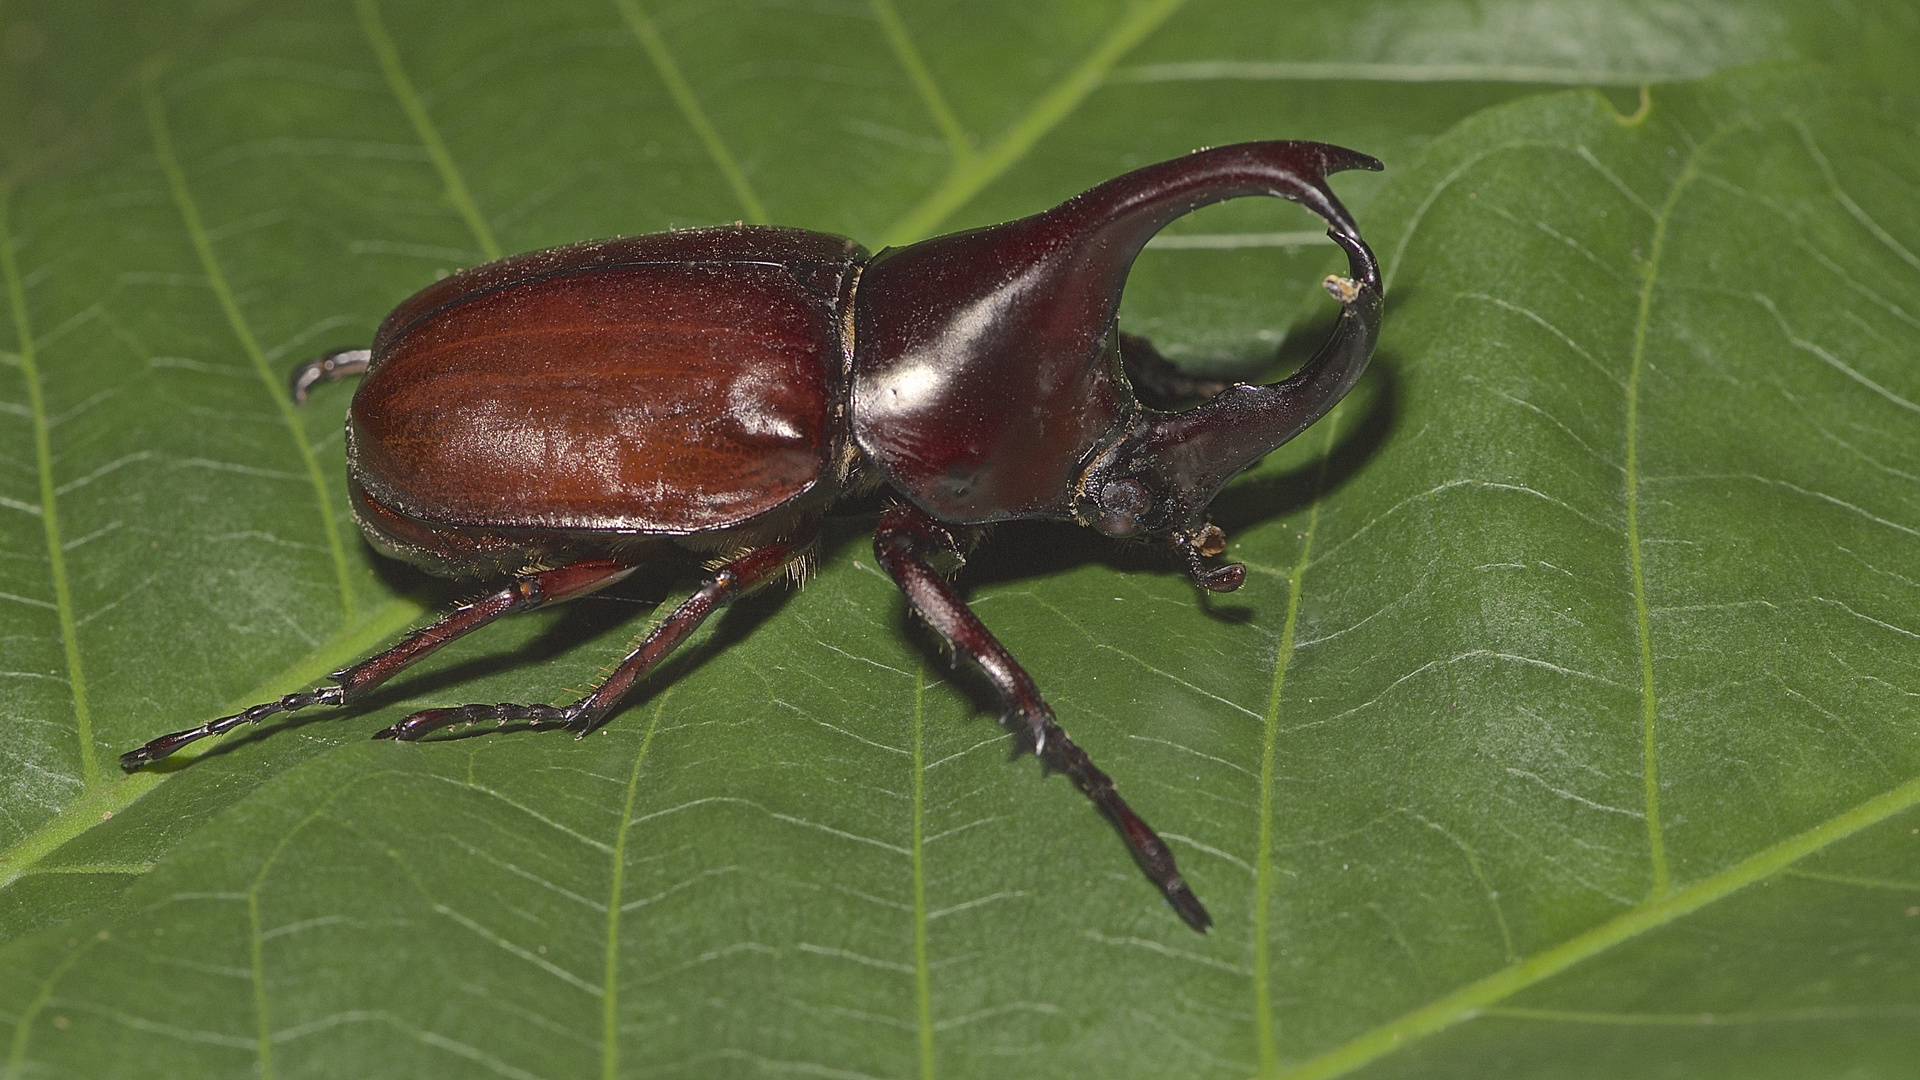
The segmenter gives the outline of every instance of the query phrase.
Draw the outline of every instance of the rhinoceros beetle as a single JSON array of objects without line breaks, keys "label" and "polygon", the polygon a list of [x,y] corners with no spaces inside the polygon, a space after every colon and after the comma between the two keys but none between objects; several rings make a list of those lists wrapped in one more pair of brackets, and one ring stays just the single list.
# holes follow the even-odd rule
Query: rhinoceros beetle
[{"label": "rhinoceros beetle", "polygon": [[[450,578],[509,578],[512,582],[308,690],[154,740],[120,758],[129,772],[204,737],[309,705],[345,705],[445,644],[498,618],[582,596],[624,579],[665,544],[708,557],[711,575],[588,695],[570,706],[483,704],[418,711],[375,736],[409,741],[458,722],[510,720],[586,734],[602,723],[638,680],[718,608],[785,575],[800,576],[824,515],[842,497],[884,485],[897,501],[879,517],[873,550],[915,612],[992,683],[1004,723],[1049,771],[1064,772],[1121,833],[1138,863],[1188,925],[1203,931],[1212,923],[1161,840],[1058,725],[1035,684],[946,580],[982,526],[1015,519],[1061,519],[1172,549],[1204,590],[1238,589],[1245,567],[1207,564],[1225,545],[1205,511],[1224,483],[1324,415],[1355,383],[1370,358],[1383,305],[1377,262],[1325,179],[1337,170],[1382,168],[1374,158],[1321,143],[1272,141],[1217,147],[1127,173],[1030,218],[868,254],[851,240],[797,229],[734,225],[590,242],[507,258],[450,276],[406,300],[383,321],[369,349],[341,350],[302,365],[292,379],[296,400],[316,384],[363,373],[345,426],[351,505],[365,536],[378,551]],[[1117,310],[1130,266],[1149,239],[1175,218],[1207,204],[1252,194],[1290,198],[1325,218],[1354,275],[1325,280],[1342,309],[1329,341],[1299,372],[1273,385],[1236,384],[1184,412],[1140,405],[1125,370],[1140,342],[1117,333]]]}]

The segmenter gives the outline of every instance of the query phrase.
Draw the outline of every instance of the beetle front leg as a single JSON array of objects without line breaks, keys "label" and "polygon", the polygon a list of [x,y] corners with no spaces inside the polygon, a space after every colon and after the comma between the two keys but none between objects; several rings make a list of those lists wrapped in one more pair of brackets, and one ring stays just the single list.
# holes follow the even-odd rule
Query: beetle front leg
[{"label": "beetle front leg", "polygon": [[291,694],[206,723],[199,727],[165,735],[119,757],[122,768],[129,772],[166,757],[189,743],[271,716],[317,705],[337,706],[348,703],[444,645],[503,616],[529,610],[578,597],[616,583],[633,572],[637,564],[620,560],[595,558],[532,574],[485,598],[463,606],[433,624],[411,634],[394,647],[333,674],[333,684]]},{"label": "beetle front leg", "polygon": [[374,736],[410,742],[447,726],[491,720],[501,723],[516,720],[530,722],[534,727],[561,726],[582,738],[600,725],[631,689],[648,672],[676,648],[716,610],[775,579],[802,556],[812,539],[808,537],[758,547],[716,569],[706,582],[647,635],[644,641],[617,666],[612,674],[582,700],[568,706],[511,704],[477,704],[419,711]]},{"label": "beetle front leg", "polygon": [[876,558],[902,590],[916,611],[963,657],[973,662],[989,679],[1002,701],[1001,722],[1023,738],[1047,770],[1065,773],[1120,832],[1143,871],[1159,887],[1172,908],[1196,931],[1205,932],[1213,920],[1179,873],[1170,850],[1152,828],[1129,807],[1112,782],[1061,729],[1032,679],[987,629],[926,557],[931,554],[957,550],[950,535],[917,507],[896,507],[883,515],[874,538]]}]

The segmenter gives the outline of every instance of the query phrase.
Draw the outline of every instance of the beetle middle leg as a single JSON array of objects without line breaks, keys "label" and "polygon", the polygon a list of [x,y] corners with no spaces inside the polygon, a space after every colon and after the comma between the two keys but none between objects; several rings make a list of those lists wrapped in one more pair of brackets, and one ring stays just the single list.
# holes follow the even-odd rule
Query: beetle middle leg
[{"label": "beetle middle leg", "polygon": [[651,631],[641,644],[619,663],[611,675],[584,698],[572,705],[478,704],[418,711],[374,736],[410,741],[447,726],[491,720],[501,723],[513,720],[528,721],[535,727],[560,726],[582,738],[600,725],[630,690],[648,672],[675,649],[716,610],[781,576],[809,547],[811,535],[801,539],[776,542],[749,551],[717,568],[700,588]]},{"label": "beetle middle leg", "polygon": [[350,702],[446,644],[505,615],[527,611],[582,596],[621,581],[638,567],[633,561],[594,558],[529,575],[487,597],[461,607],[385,651],[333,674],[332,684],[287,695],[194,728],[162,736],[120,757],[121,767],[128,772],[166,757],[189,743],[276,715],[316,705],[337,706]]},{"label": "beetle middle leg", "polygon": [[1172,908],[1195,930],[1205,932],[1213,920],[1181,876],[1165,843],[1118,793],[1112,781],[1059,727],[1033,680],[994,637],[927,558],[957,551],[953,539],[943,528],[916,507],[903,506],[885,512],[873,539],[877,559],[905,594],[916,611],[963,657],[973,662],[989,678],[1002,703],[1001,721],[1037,755],[1046,770],[1065,773],[1122,835],[1140,867],[1161,890]]}]

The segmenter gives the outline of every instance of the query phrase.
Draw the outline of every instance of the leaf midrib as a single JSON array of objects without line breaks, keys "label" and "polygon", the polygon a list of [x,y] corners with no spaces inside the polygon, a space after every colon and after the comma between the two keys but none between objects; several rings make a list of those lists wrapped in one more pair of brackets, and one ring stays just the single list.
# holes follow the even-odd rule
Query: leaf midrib
[{"label": "leaf midrib", "polygon": [[149,66],[141,84],[141,97],[154,149],[169,189],[203,271],[230,328],[274,404],[302,462],[313,493],[340,594],[343,616],[353,620],[357,608],[345,546],[336,520],[326,479],[306,434],[304,421],[296,409],[284,381],[271,368],[222,270],[175,150],[160,93],[157,87],[158,66]]},{"label": "leaf midrib", "polygon": [[605,937],[602,1004],[602,1080],[614,1080],[618,1075],[618,963],[623,897],[626,843],[631,830],[640,778],[671,691],[660,694],[631,768],[615,838],[609,853],[610,879]]},{"label": "leaf midrib", "polygon": [[1288,577],[1288,601],[1275,661],[1263,727],[1255,863],[1255,891],[1252,984],[1257,1050],[1263,1074],[1272,1075],[1280,1067],[1271,993],[1270,906],[1275,883],[1272,854],[1273,802],[1283,687],[1295,646],[1304,575],[1311,562],[1312,547],[1318,524],[1320,500],[1337,431],[1340,409],[1320,421],[1326,429],[1308,517],[1297,560]]},{"label": "leaf midrib", "polygon": [[1657,733],[1658,707],[1643,552],[1639,526],[1639,497],[1638,426],[1640,381],[1644,369],[1647,334],[1668,228],[1680,198],[1698,175],[1698,163],[1702,153],[1736,128],[1724,127],[1705,140],[1691,145],[1684,167],[1673,183],[1655,221],[1636,311],[1632,351],[1626,391],[1624,473],[1626,530],[1642,685],[1643,724],[1643,813],[1647,832],[1651,870],[1650,896],[1658,898],[1672,889],[1659,808]]},{"label": "leaf midrib", "polygon": [[882,234],[882,246],[898,246],[920,240],[1026,155],[1039,139],[1065,119],[1085,98],[1101,85],[1107,72],[1126,54],[1143,42],[1182,6],[1186,0],[1151,0],[1127,12],[1084,60],[1043,95],[987,149],[957,161],[945,179],[916,206]]}]

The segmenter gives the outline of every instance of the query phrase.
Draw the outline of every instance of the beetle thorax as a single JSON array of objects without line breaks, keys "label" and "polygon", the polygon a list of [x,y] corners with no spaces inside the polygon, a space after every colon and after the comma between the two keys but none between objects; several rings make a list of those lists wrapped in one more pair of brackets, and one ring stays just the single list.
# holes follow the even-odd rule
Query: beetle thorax
[{"label": "beetle thorax", "polygon": [[1073,488],[1086,461],[1135,408],[1120,364],[1112,322],[1119,294],[1111,282],[1090,280],[1081,252],[1046,233],[1045,216],[883,252],[866,267],[855,307],[855,357],[851,390],[854,438],[899,490],[941,520],[963,523],[1072,515]]}]

